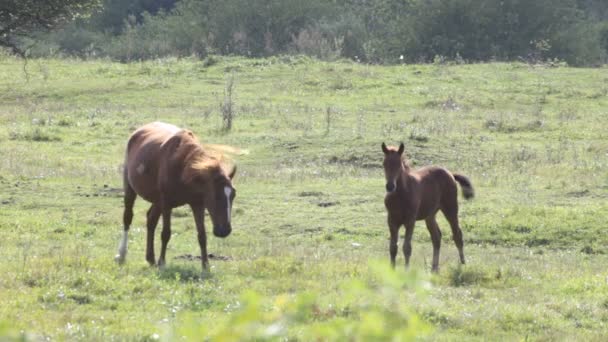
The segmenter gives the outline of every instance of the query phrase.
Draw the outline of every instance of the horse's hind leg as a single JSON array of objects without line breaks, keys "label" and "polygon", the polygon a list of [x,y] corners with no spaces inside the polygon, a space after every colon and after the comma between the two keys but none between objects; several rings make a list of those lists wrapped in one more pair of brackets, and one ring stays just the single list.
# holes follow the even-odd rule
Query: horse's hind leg
[{"label": "horse's hind leg", "polygon": [[438,272],[438,267],[440,251],[441,239],[442,235],[439,227],[436,221],[435,215],[433,215],[428,217],[425,221],[430,234],[433,246],[433,251],[432,272]]},{"label": "horse's hind leg", "polygon": [[163,268],[165,264],[165,259],[166,251],[169,241],[171,237],[171,216],[172,208],[171,208],[165,204],[161,210],[163,219],[163,228],[161,234],[161,249],[160,256],[158,262],[158,267]]},{"label": "horse's hind leg", "polygon": [[146,259],[150,265],[154,265],[155,263],[154,241],[155,237],[155,230],[157,226],[161,213],[160,207],[154,203],[149,209],[147,213],[147,238],[146,255]]},{"label": "horse's hind leg", "polygon": [[123,235],[121,241],[119,245],[118,253],[115,257],[115,261],[121,264],[124,263],[126,256],[127,252],[128,238],[128,233],[133,217],[133,208],[136,197],[137,196],[135,192],[131,187],[126,179],[126,172],[125,170],[124,193],[124,201],[123,224]]},{"label": "horse's hind leg", "polygon": [[454,205],[447,207],[442,208],[443,213],[449,223],[451,227],[452,232],[452,236],[457,248],[458,248],[460,260],[462,264],[465,264],[465,259],[463,249],[463,235],[459,225],[458,214],[458,205],[456,202]]}]

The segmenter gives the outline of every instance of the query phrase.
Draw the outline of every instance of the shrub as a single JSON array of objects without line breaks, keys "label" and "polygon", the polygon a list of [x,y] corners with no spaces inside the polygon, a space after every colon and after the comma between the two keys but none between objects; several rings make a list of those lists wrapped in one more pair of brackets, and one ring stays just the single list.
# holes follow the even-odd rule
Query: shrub
[{"label": "shrub", "polygon": [[106,9],[88,21],[77,21],[58,33],[41,38],[41,48],[34,48],[41,53],[53,54],[58,47],[61,52],[79,56],[106,55],[125,61],[171,56],[196,55],[204,59],[209,53],[230,54],[257,57],[295,52],[326,59],[345,57],[363,61],[386,63],[415,62],[432,62],[437,55],[448,59],[474,61],[523,59],[535,62],[558,58],[574,65],[596,65],[605,62],[608,48],[608,29],[605,19],[608,12],[608,3],[599,1],[557,0],[439,0],[417,1],[390,0],[368,1],[346,0],[180,0],[132,0],[128,1],[106,0]]},{"label": "shrub", "polygon": [[409,293],[421,293],[428,283],[415,272],[394,271],[385,263],[370,265],[373,277],[366,280],[358,279],[343,285],[344,303],[338,306],[320,306],[320,294],[311,292],[292,295],[264,296],[252,291],[245,291],[238,305],[227,320],[222,322],[216,321],[212,330],[208,324],[201,324],[192,316],[181,319],[187,323],[177,328],[172,334],[189,340],[200,340],[203,336],[211,340],[224,340],[228,341],[249,340],[253,341],[293,339],[295,333],[302,340],[340,341],[349,340],[383,340],[404,341],[425,335],[429,330],[429,326],[420,319],[409,307],[403,295]]},{"label": "shrub", "polygon": [[12,140],[33,141],[38,142],[48,142],[61,141],[60,137],[50,134],[44,129],[39,127],[35,127],[35,128],[28,130],[24,132],[20,131],[13,131],[9,133],[9,139]]},{"label": "shrub", "polygon": [[296,35],[292,37],[293,46],[294,52],[327,60],[333,60],[339,58],[344,40],[337,37],[326,36],[320,31],[318,27],[310,27],[301,31]]}]

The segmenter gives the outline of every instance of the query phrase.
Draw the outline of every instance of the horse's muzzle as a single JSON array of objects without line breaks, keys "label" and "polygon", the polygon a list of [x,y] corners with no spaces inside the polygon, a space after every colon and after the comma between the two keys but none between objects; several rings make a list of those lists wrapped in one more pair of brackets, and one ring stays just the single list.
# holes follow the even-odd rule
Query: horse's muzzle
[{"label": "horse's muzzle", "polygon": [[386,185],[386,191],[389,193],[391,193],[395,191],[396,187],[395,183],[393,182],[387,182]]},{"label": "horse's muzzle", "polygon": [[226,225],[228,226],[214,226],[213,230],[213,234],[217,237],[224,238],[230,235],[232,230],[230,225]]}]

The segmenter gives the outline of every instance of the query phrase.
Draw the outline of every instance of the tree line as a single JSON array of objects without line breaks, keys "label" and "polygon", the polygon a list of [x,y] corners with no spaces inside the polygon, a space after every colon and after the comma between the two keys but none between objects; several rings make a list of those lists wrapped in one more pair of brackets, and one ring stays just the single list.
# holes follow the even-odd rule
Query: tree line
[{"label": "tree line", "polygon": [[101,6],[89,16],[77,18],[60,29],[19,40],[21,44],[28,46],[30,55],[43,56],[57,54],[87,57],[106,57],[126,61],[172,56],[197,56],[203,58],[210,54],[237,55],[259,57],[281,54],[304,54],[323,59],[345,58],[372,63],[429,62],[436,60],[458,60],[471,62],[495,60],[560,60],[572,65],[600,65],[608,61],[608,2],[602,0],[308,0],[101,0]]}]

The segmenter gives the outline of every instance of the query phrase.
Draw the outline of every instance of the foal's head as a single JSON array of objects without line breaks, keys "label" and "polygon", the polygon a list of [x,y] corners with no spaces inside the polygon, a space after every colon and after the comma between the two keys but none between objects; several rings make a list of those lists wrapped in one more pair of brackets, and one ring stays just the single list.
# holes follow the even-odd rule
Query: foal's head
[{"label": "foal's head", "polygon": [[403,164],[402,157],[404,150],[404,145],[405,144],[401,143],[398,149],[392,146],[386,146],[385,143],[382,143],[382,149],[384,153],[384,160],[383,165],[385,174],[386,182],[386,191],[390,193],[394,192],[396,188],[397,179],[403,170]]},{"label": "foal's head", "polygon": [[232,204],[236,195],[236,191],[232,184],[232,180],[236,172],[236,165],[227,171],[217,159],[205,159],[194,163],[189,167],[184,175],[184,180],[189,187],[195,192],[201,195],[205,206],[211,218],[213,225],[213,232],[216,237],[227,237],[231,232],[231,220]]}]

